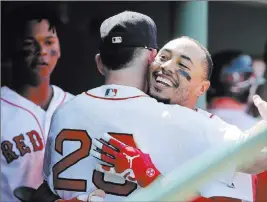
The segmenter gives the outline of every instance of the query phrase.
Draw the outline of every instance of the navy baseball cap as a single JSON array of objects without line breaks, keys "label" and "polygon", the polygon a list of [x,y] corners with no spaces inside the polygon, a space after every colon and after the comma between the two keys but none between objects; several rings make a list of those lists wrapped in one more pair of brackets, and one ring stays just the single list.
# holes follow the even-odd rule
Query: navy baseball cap
[{"label": "navy baseball cap", "polygon": [[105,20],[102,24],[100,28],[101,42],[101,47],[141,47],[149,49],[158,49],[157,42],[157,29],[154,21],[149,17],[143,14],[135,12],[127,11],[123,11],[125,12],[120,13]]}]

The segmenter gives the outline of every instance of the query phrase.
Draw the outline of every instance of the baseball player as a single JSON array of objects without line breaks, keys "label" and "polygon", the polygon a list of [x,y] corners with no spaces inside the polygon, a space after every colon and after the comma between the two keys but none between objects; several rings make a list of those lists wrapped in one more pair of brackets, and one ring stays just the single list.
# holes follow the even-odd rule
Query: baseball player
[{"label": "baseball player", "polygon": [[[146,77],[149,65],[154,61],[157,47],[156,38],[156,27],[152,19],[147,16],[133,12],[123,12],[104,21],[100,28],[102,43],[100,49],[100,54],[95,55],[98,69],[105,77],[105,85],[88,91],[79,95],[59,109],[54,115],[49,135],[45,156],[44,177],[53,193],[64,199],[70,199],[84,193],[93,191],[96,187],[106,192],[105,200],[109,201],[116,200],[122,200],[141,187],[130,181],[134,176],[124,172],[126,179],[116,175],[106,166],[100,171],[95,170],[96,161],[89,153],[93,150],[92,143],[93,138],[100,138],[105,132],[133,147],[137,147],[149,154],[155,165],[147,158],[149,167],[141,167],[150,178],[157,177],[160,173],[165,174],[178,167],[210,148],[214,147],[219,148],[238,141],[246,137],[234,126],[225,126],[194,111],[178,105],[165,105],[159,102],[145,94],[148,86]],[[211,189],[204,187],[198,191],[204,196],[209,197],[222,193],[226,196],[234,196],[239,197],[235,190],[230,188],[234,170],[230,168],[228,172],[217,174],[220,176],[210,184]],[[178,78],[166,73],[163,77],[168,83],[168,88],[178,88],[180,84]],[[201,65],[193,62],[203,56],[195,53],[191,61],[184,57],[184,62],[196,65]],[[131,156],[125,155],[126,162],[135,162],[141,155]],[[164,88],[162,84],[158,84],[158,88]],[[75,111],[76,116],[68,116]],[[100,153],[98,159],[103,158]],[[150,182],[144,182],[143,186]],[[67,116],[69,119],[62,118]]]},{"label": "baseball player", "polygon": [[[170,104],[179,104],[192,109],[205,116],[214,120],[223,125],[229,125],[217,116],[203,110],[196,108],[197,99],[201,95],[209,88],[209,79],[211,75],[212,67],[211,58],[209,62],[201,61],[198,62],[191,59],[196,55],[200,55],[204,52],[206,58],[210,58],[208,51],[193,39],[186,37],[181,37],[166,44],[160,51],[155,59],[155,62],[151,65],[150,80],[150,95],[154,97],[158,100]],[[252,185],[251,187],[252,181],[251,176],[242,173],[238,173],[234,182],[235,187],[239,192],[243,199],[253,201]],[[179,79],[179,88],[170,88],[171,81],[167,79],[175,77],[176,73]],[[194,68],[194,64],[201,64],[198,68]],[[122,166],[121,161],[122,158],[118,158],[117,162],[121,162],[119,166]],[[138,184],[142,184],[142,180],[137,180]],[[103,151],[109,153],[105,146]],[[142,164],[138,160],[138,165]],[[101,147],[101,144],[96,144],[100,147]],[[187,59],[183,60],[182,57]],[[224,198],[219,200],[225,200]],[[129,164],[126,163],[125,166]]]},{"label": "baseball player", "polygon": [[1,159],[1,187],[1,197],[3,202],[11,202],[18,201],[12,192],[18,187],[23,186],[34,188],[38,188],[43,181],[42,172],[44,152],[52,115],[57,108],[72,98],[73,96],[56,86],[50,84],[50,76],[54,69],[60,56],[60,50],[59,41],[56,30],[56,17],[48,10],[44,10],[35,6],[28,6],[16,11],[7,16],[4,26],[9,35],[9,43],[11,51],[12,63],[12,81],[9,86],[5,86],[1,87],[1,148],[2,152]]}]

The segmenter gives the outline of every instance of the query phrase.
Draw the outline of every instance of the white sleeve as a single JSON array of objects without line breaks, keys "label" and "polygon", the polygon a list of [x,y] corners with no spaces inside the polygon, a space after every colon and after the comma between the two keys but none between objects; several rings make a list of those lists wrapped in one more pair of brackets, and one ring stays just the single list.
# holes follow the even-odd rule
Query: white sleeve
[{"label": "white sleeve", "polygon": [[224,183],[219,181],[215,181],[209,184],[202,188],[201,192],[201,196],[208,198],[216,196],[220,196],[232,198],[239,199],[247,201],[253,201],[252,177],[252,176],[246,174],[240,173],[238,173],[234,179],[232,184],[228,185]]},{"label": "white sleeve", "polygon": [[[236,173],[236,167],[235,163],[229,163],[229,169],[223,172],[219,173],[217,177],[209,183],[204,186],[200,190],[201,195],[205,197],[220,196],[235,198],[244,200],[248,200],[252,201],[253,196],[251,176],[246,174]],[[245,134],[239,129],[235,126],[228,124],[221,120],[211,120],[212,127],[207,133],[207,137],[210,141],[212,146],[210,147],[216,147],[218,148],[223,147],[227,147],[228,145],[237,143],[245,138]]]}]

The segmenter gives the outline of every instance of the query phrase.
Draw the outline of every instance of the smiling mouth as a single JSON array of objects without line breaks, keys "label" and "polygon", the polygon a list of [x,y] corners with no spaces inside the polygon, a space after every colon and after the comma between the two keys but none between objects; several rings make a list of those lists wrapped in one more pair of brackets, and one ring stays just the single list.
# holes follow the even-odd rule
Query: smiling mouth
[{"label": "smiling mouth", "polygon": [[159,70],[159,72],[155,72],[153,75],[154,78],[157,84],[161,85],[159,86],[168,87],[173,87],[175,86],[172,80],[169,79],[168,76],[164,75],[161,70],[160,72]]},{"label": "smiling mouth", "polygon": [[39,62],[35,63],[35,66],[40,67],[44,67],[48,66],[48,63],[44,62]]}]

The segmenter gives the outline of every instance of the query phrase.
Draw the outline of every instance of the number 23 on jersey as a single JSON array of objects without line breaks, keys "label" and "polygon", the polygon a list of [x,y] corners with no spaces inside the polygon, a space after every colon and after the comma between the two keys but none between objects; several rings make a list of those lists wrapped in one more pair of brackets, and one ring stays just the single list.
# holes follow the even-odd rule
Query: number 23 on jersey
[{"label": "number 23 on jersey", "polygon": [[[77,163],[84,158],[89,157],[92,144],[92,140],[87,131],[83,130],[63,129],[56,138],[55,143],[55,149],[58,154],[63,155],[63,143],[66,141],[77,141],[81,143],[80,148],[74,151],[55,164],[52,169],[53,171],[53,182],[55,190],[61,190],[81,192],[86,192],[87,184],[87,180],[81,179],[62,178],[58,176],[69,168]],[[104,173],[94,170],[93,175],[92,181],[96,187],[103,190],[108,194],[120,196],[127,196],[133,192],[137,188],[137,184],[129,181],[125,181],[125,183],[121,184],[110,182],[104,180]],[[118,133],[113,133],[109,132],[108,134],[126,144],[133,147],[136,147],[133,138],[132,134]]]}]

